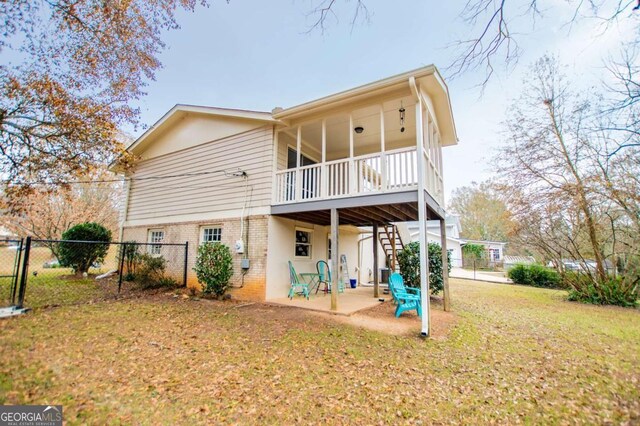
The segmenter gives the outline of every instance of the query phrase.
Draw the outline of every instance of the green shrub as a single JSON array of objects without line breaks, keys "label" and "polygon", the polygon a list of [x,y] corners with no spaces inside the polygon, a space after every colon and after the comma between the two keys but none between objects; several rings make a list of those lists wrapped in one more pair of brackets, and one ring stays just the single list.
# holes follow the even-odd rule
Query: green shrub
[{"label": "green shrub", "polygon": [[508,276],[514,283],[538,287],[551,288],[557,288],[561,286],[562,282],[559,274],[555,270],[536,264],[531,265],[517,264],[508,271]]},{"label": "green shrub", "polygon": [[87,241],[103,242],[106,244],[94,243],[80,243],[64,241],[60,242],[58,248],[58,256],[61,266],[73,268],[76,273],[80,275],[87,272],[92,265],[102,262],[107,254],[111,240],[111,232],[103,226],[97,223],[91,222],[74,225],[62,234],[62,240]]},{"label": "green shrub", "polygon": [[179,287],[180,285],[177,280],[172,277],[168,276],[162,276],[158,281],[158,287],[162,287],[173,288]]},{"label": "green shrub", "polygon": [[203,293],[208,294],[212,294],[218,297],[222,296],[226,291],[230,280],[233,274],[233,268],[231,251],[227,246],[219,243],[208,242],[199,246],[194,270],[200,283],[203,284]]},{"label": "green shrub", "polygon": [[600,305],[613,305],[625,307],[635,307],[638,303],[640,296],[640,291],[639,287],[640,277],[626,276],[608,277],[605,281],[601,281],[587,274],[582,273],[569,272],[565,274],[564,280],[570,288],[568,299],[572,301],[577,301],[585,303]]},{"label": "green shrub", "polygon": [[[419,242],[411,242],[404,247],[398,254],[398,260],[401,274],[406,286],[420,288],[420,257],[419,259],[420,247]],[[429,287],[432,294],[438,294],[443,288],[444,283],[443,279],[442,260],[442,249],[440,245],[436,243],[428,243],[428,249],[429,271]],[[448,271],[451,271],[451,254],[449,251],[448,256]]]},{"label": "green shrub", "polygon": [[143,289],[150,289],[162,287],[164,286],[163,281],[166,277],[164,275],[166,268],[166,260],[161,256],[155,256],[146,253],[137,255],[138,262],[137,263],[134,281]]},{"label": "green shrub", "polygon": [[125,281],[131,281],[135,279],[135,275],[137,267],[140,262],[139,256],[140,256],[139,250],[139,246],[133,241],[126,241],[123,247],[124,263],[124,268],[126,269],[122,271]]}]

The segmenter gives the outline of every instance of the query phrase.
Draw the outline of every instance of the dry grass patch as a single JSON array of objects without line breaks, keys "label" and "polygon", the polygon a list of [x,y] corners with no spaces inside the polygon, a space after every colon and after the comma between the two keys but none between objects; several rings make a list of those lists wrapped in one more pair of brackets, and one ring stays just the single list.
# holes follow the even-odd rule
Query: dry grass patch
[{"label": "dry grass patch", "polygon": [[63,403],[68,424],[205,424],[210,423],[265,424],[489,423],[507,424],[530,423],[639,423],[640,419],[640,315],[638,311],[587,306],[564,302],[562,293],[546,290],[452,280],[452,299],[458,320],[445,339],[424,341],[412,334],[397,336],[340,323],[301,310],[257,304],[241,305],[157,295],[146,298],[43,310],[27,316],[0,321],[0,403]]}]

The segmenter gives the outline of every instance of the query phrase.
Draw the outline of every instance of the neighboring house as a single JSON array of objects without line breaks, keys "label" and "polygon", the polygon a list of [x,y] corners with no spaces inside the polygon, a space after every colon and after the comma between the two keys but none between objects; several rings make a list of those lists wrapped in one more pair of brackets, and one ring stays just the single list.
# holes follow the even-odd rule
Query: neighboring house
[{"label": "neighboring house", "polygon": [[[462,267],[462,247],[463,243],[459,236],[462,230],[459,216],[455,215],[447,215],[445,222],[446,227],[445,232],[447,249],[451,254],[451,263],[453,267]],[[428,242],[432,242],[441,244],[440,222],[436,220],[429,220],[427,223],[427,230]],[[418,241],[419,235],[419,228],[417,222],[410,222],[405,224],[411,241]]]},{"label": "neighboring house", "polygon": [[479,240],[461,239],[463,246],[467,244],[481,245],[485,248],[486,254],[486,258],[489,262],[493,262],[498,263],[503,262],[504,254],[504,248],[507,243],[506,242],[490,241]]},{"label": "neighboring house", "polygon": [[316,261],[335,256],[336,245],[331,242],[331,212],[339,217],[338,252],[347,256],[349,277],[357,277],[361,227],[397,222],[444,217],[442,158],[441,147],[456,145],[457,139],[447,88],[434,65],[422,68],[286,109],[276,108],[272,113],[177,104],[127,149],[140,159],[133,169],[125,172],[128,184],[122,224],[123,239],[153,242],[189,242],[188,286],[198,285],[193,269],[197,245],[205,241],[219,241],[230,246],[234,254],[233,295],[240,298],[260,300],[284,297],[290,286],[287,261],[291,260],[299,273],[315,271]]},{"label": "neighboring house", "polygon": [[0,241],[15,240],[19,240],[20,238],[14,234],[14,233],[3,227],[0,227]]}]

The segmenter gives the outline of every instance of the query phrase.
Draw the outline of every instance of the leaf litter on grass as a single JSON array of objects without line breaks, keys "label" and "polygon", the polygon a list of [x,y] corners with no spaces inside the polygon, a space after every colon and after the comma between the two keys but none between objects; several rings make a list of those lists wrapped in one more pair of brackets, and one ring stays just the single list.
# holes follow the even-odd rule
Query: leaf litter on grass
[{"label": "leaf litter on grass", "polygon": [[[258,304],[236,308],[230,303],[177,298],[161,294],[138,299],[52,309],[0,322],[0,400],[4,403],[63,403],[68,424],[140,423],[145,424],[251,423],[256,424],[373,424],[406,423],[411,424],[640,423],[640,358],[640,316],[637,311],[587,307],[565,301],[555,293],[542,290],[451,280],[453,307],[459,320],[441,340],[422,340],[414,333],[394,335],[338,322],[301,310]],[[378,318],[386,312],[370,312],[371,318]]]}]

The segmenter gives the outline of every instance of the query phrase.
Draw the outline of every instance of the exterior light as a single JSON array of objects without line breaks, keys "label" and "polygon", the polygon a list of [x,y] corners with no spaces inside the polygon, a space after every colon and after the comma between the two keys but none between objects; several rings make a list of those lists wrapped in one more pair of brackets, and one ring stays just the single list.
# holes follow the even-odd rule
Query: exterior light
[{"label": "exterior light", "polygon": [[362,126],[358,126],[354,128],[354,131],[358,134],[359,134],[363,133],[364,129]]},{"label": "exterior light", "polygon": [[403,132],[405,131],[404,123],[405,121],[405,109],[404,109],[402,101],[401,102],[401,106],[399,110],[400,122],[401,127],[400,131]]}]

